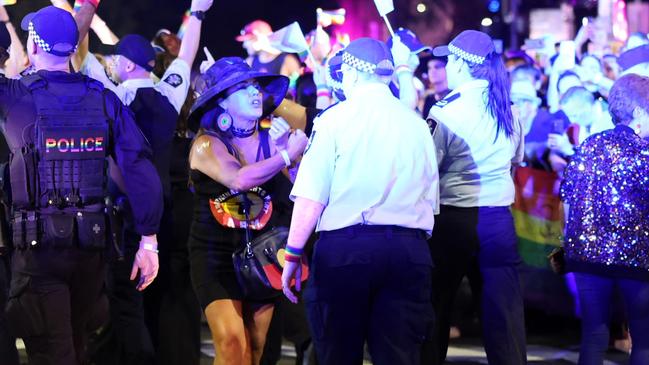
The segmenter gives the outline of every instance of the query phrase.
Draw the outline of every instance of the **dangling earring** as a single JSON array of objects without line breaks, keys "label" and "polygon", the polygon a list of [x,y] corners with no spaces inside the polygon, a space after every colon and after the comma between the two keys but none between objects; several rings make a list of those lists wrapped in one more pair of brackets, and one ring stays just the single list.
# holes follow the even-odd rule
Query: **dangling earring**
[{"label": "dangling earring", "polygon": [[217,118],[217,125],[219,129],[223,132],[227,132],[232,126],[233,122],[232,117],[225,109]]},{"label": "dangling earring", "polygon": [[638,135],[640,134],[641,130],[641,126],[642,125],[638,124],[637,124],[635,129],[634,127],[634,132]]}]

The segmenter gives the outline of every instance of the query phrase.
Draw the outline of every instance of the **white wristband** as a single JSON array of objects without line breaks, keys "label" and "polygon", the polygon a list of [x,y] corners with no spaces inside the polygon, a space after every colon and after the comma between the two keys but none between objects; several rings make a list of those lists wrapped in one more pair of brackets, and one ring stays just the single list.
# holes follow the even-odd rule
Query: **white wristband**
[{"label": "white wristband", "polygon": [[155,245],[150,243],[141,243],[139,247],[142,249],[153,252],[158,253],[159,253],[159,251]]},{"label": "white wristband", "polygon": [[285,150],[280,150],[279,152],[283,159],[287,167],[291,166],[291,161],[287,151]]}]

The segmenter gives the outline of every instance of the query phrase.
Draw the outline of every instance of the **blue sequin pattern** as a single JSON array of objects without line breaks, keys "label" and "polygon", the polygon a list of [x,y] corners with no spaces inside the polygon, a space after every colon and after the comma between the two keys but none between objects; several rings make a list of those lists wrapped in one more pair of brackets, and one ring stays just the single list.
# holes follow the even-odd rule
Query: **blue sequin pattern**
[{"label": "blue sequin pattern", "polygon": [[626,126],[619,125],[615,128],[592,136],[582,143],[566,169],[561,187],[561,199],[570,206],[565,234],[564,243],[567,259],[571,261],[596,264],[601,267],[608,267],[636,271],[649,272],[649,142],[642,139]]}]

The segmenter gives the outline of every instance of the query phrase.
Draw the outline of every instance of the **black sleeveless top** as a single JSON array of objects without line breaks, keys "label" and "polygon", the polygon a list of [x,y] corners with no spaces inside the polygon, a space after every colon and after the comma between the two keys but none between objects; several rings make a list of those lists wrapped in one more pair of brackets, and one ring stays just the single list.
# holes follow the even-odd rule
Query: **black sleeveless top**
[{"label": "black sleeveless top", "polygon": [[[292,186],[290,182],[281,172],[262,185],[251,189],[245,192],[238,192],[230,189],[197,170],[191,169],[190,174],[194,191],[194,215],[192,227],[190,234],[194,245],[220,243],[224,244],[233,250],[245,243],[245,224],[251,224],[253,238],[259,234],[278,226],[288,226],[290,222],[293,204],[288,197]],[[260,142],[257,153],[257,162],[270,157],[270,148],[268,142],[268,130],[260,130],[259,134]],[[228,142],[221,139],[233,156],[238,157],[233,148]],[[246,207],[249,212],[247,221],[245,215]]]},{"label": "black sleeveless top", "polygon": [[269,62],[265,63],[261,62],[258,55],[254,55],[252,61],[251,68],[256,71],[268,73],[276,75],[280,75],[281,68],[288,53],[280,53],[276,58]]}]

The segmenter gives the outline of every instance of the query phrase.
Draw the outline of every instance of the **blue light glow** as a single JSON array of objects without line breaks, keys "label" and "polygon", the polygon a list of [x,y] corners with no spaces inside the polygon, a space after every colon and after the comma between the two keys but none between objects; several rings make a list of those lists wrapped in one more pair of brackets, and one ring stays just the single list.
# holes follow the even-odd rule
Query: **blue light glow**
[{"label": "blue light glow", "polygon": [[501,4],[499,0],[491,0],[488,5],[488,10],[493,13],[495,13],[499,12]]}]

